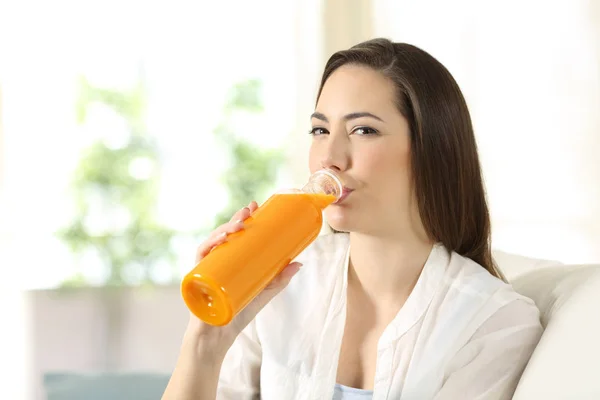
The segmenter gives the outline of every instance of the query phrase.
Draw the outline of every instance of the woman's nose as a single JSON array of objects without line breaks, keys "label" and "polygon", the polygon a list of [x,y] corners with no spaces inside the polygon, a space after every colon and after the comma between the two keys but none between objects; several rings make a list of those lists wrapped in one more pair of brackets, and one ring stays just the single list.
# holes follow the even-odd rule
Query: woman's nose
[{"label": "woman's nose", "polygon": [[331,169],[337,171],[345,171],[349,165],[349,161],[347,145],[344,141],[344,137],[336,137],[335,135],[331,134],[323,153],[323,157],[321,161],[321,167]]}]

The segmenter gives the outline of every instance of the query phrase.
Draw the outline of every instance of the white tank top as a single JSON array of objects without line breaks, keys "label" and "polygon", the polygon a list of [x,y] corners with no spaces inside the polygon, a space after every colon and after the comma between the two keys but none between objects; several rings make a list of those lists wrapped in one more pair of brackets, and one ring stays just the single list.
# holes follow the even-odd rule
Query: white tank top
[{"label": "white tank top", "polygon": [[342,385],[336,383],[334,392],[333,396],[333,400],[372,400],[373,392],[372,390],[366,390],[349,387]]}]

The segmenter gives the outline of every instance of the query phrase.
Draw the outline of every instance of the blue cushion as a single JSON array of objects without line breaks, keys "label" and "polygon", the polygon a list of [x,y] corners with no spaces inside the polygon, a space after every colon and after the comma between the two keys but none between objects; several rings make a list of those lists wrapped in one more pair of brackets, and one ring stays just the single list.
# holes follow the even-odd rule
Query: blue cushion
[{"label": "blue cushion", "polygon": [[44,377],[44,386],[48,400],[160,400],[169,380],[169,375],[142,373],[114,373],[92,374],[60,373],[46,373]]}]

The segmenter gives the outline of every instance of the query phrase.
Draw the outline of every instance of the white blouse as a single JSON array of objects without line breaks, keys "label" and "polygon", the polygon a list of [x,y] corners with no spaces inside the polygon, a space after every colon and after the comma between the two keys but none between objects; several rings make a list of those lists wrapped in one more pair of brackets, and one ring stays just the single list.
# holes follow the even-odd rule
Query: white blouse
[{"label": "white blouse", "polygon": [[[511,399],[521,374],[542,333],[538,310],[531,300],[515,292],[511,286],[494,277],[478,264],[453,252],[449,252],[440,244],[436,243],[409,298],[379,339],[373,394],[373,400]],[[264,400],[325,400],[333,398],[340,349],[345,326],[349,238],[347,234],[334,233],[321,236],[296,259],[304,264],[287,288],[268,304],[238,338],[227,354],[221,372],[217,400],[239,400],[260,398]]]}]

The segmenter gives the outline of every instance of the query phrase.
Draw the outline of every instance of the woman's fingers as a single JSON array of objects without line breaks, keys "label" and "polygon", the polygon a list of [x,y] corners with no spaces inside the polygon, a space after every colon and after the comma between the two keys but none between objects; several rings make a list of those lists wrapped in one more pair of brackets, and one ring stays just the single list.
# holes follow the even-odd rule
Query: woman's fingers
[{"label": "woman's fingers", "polygon": [[254,213],[258,208],[258,203],[257,205],[256,201],[252,201],[248,206],[249,211],[250,209],[250,214]]},{"label": "woman's fingers", "polygon": [[265,289],[266,290],[276,289],[278,292],[284,288],[289,282],[294,275],[298,272],[302,265],[301,263],[297,262],[293,262],[283,269],[279,275],[273,279]]},{"label": "woman's fingers", "polygon": [[234,214],[230,220],[230,222],[234,222],[243,221],[249,217],[258,207],[257,203],[255,201],[251,201],[248,206],[244,207]]},{"label": "woman's fingers", "polygon": [[234,233],[243,229],[244,225],[243,221],[249,217],[258,207],[257,202],[253,201],[247,206],[241,209],[234,214],[229,222],[218,227],[210,234],[208,239],[199,246],[198,246],[196,254],[196,264],[209,253],[215,247],[223,243],[227,240],[227,235]]},{"label": "woman's fingers", "polygon": [[204,242],[197,248],[196,254],[196,258],[195,262],[197,263],[201,261],[207,254],[209,254],[212,249],[220,244],[224,243],[227,239],[227,232],[222,232],[216,235],[212,235]]},{"label": "woman's fingers", "polygon": [[225,224],[218,228],[213,232],[213,235],[218,235],[224,232],[228,233],[228,234],[236,232],[244,227],[244,221],[251,216],[251,215],[258,207],[257,203],[253,200],[249,205],[241,209],[233,215],[230,220],[229,224]]},{"label": "woman's fingers", "polygon": [[242,221],[246,219],[250,214],[250,210],[248,207],[244,207],[235,213],[231,218],[229,222],[233,222]]},{"label": "woman's fingers", "polygon": [[299,270],[302,265],[297,262],[293,262],[286,267],[258,296],[254,298],[242,312],[235,319],[236,323],[239,327],[240,331],[253,319],[254,319],[258,312],[263,308],[278,294],[287,286],[293,277]]}]

